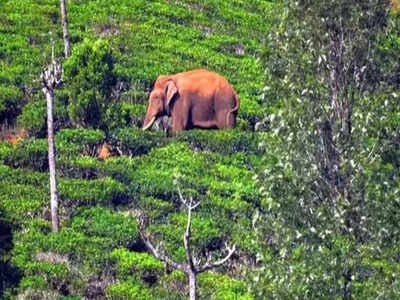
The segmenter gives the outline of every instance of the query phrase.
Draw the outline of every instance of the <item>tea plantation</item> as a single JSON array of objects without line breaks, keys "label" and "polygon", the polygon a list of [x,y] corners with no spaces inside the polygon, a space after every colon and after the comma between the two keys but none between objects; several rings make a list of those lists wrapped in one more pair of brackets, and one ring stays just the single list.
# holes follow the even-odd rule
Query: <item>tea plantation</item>
[{"label": "tea plantation", "polygon": [[[186,213],[178,198],[178,186],[184,195],[201,201],[201,206],[194,212],[192,241],[196,256],[202,257],[209,252],[218,258],[225,242],[236,243],[240,249],[231,262],[219,271],[201,274],[199,281],[199,295],[206,299],[253,299],[247,288],[244,275],[255,262],[256,245],[252,241],[252,218],[263,200],[253,177],[261,168],[263,151],[259,146],[259,134],[253,131],[255,123],[265,115],[266,106],[260,103],[260,92],[263,86],[263,69],[257,58],[265,35],[270,26],[266,17],[274,4],[266,1],[108,1],[68,1],[68,13],[73,56],[64,65],[65,85],[56,91],[55,107],[58,189],[61,205],[61,232],[50,232],[45,102],[38,77],[44,64],[49,61],[54,46],[56,57],[63,57],[62,33],[60,23],[59,1],[41,1],[3,1],[0,5],[0,115],[3,124],[17,125],[27,131],[28,136],[13,147],[6,141],[0,143],[1,218],[5,239],[2,244],[1,293],[5,298],[21,297],[25,299],[184,299],[187,291],[187,280],[182,272],[174,271],[148,254],[137,233],[136,211],[143,210],[150,220],[149,229],[155,241],[162,241],[165,251],[178,262],[185,259],[182,238],[186,223]],[[200,67],[213,70],[227,77],[240,96],[241,104],[237,129],[229,131],[207,131],[195,130],[171,136],[161,132],[143,132],[139,129],[146,110],[148,94],[158,75],[174,73]],[[104,161],[97,158],[101,145],[107,141],[113,155]],[[96,90],[97,115],[91,114],[90,93]]]},{"label": "tea plantation", "polygon": [[[338,299],[343,279],[330,274],[334,268],[327,270],[310,267],[302,243],[307,243],[306,228],[311,225],[288,218],[288,224],[278,222],[287,197],[288,209],[296,209],[289,197],[304,197],[303,191],[292,189],[296,171],[283,162],[282,142],[265,117],[271,122],[287,108],[280,99],[266,97],[269,78],[265,68],[266,37],[272,29],[277,11],[284,11],[281,1],[246,0],[72,0],[67,2],[72,54],[63,64],[64,83],[55,93],[56,160],[60,214],[60,233],[51,232],[50,203],[46,128],[46,103],[41,89],[40,70],[50,61],[53,49],[56,58],[62,58],[64,51],[59,0],[2,0],[0,4],[0,119],[3,134],[0,143],[0,299],[188,299],[188,279],[185,274],[151,256],[139,235],[137,218],[140,211],[147,216],[147,229],[152,241],[157,244],[175,261],[186,261],[183,239],[187,218],[186,209],[179,200],[178,187],[184,196],[202,202],[192,216],[192,247],[194,255],[203,261],[210,255],[216,260],[225,256],[225,243],[238,246],[236,252],[226,264],[214,270],[199,274],[199,299],[265,299],[315,298],[321,285],[333,287],[324,299]],[[171,74],[197,68],[206,68],[225,76],[237,92],[241,100],[236,129],[230,130],[191,130],[175,134],[140,130],[146,110],[148,96],[157,77],[162,74]],[[359,248],[361,270],[354,282],[354,292],[365,299],[376,295],[372,287],[382,283],[382,289],[392,289],[392,295],[400,295],[400,286],[394,280],[400,273],[399,248],[390,244],[374,252],[363,246]],[[372,168],[365,171],[371,181],[367,194],[378,199],[384,191],[392,199],[398,198],[399,171],[397,124],[399,113],[395,107],[388,131],[376,134],[390,136],[389,145]],[[322,256],[339,265],[333,253],[348,253],[354,249],[348,246],[346,238],[335,238],[333,245],[322,243],[321,252],[311,254],[313,266],[325,267]],[[397,53],[400,43],[397,35],[391,35],[383,46]],[[24,133],[18,143],[11,143],[5,136],[7,131]],[[399,216],[382,213],[381,218],[396,225]],[[104,159],[99,159],[100,150],[105,143],[111,153]],[[372,180],[391,183],[375,191]],[[279,264],[278,258],[290,258],[290,265]],[[395,242],[399,234],[394,225],[392,238]],[[277,195],[283,199],[281,203],[267,195]],[[298,280],[296,276],[312,279],[308,283]],[[269,178],[271,174],[279,181],[275,186]],[[288,236],[273,235],[276,228]],[[287,226],[298,226],[299,231],[290,231]],[[361,245],[375,245],[372,238]],[[268,224],[260,230],[260,219]],[[289,279],[280,275],[296,273]],[[313,270],[318,270],[318,278],[313,277]],[[262,124],[265,130],[254,130]],[[283,242],[289,247],[279,249]],[[384,176],[376,170],[385,170]],[[365,143],[373,146],[374,140]]]}]

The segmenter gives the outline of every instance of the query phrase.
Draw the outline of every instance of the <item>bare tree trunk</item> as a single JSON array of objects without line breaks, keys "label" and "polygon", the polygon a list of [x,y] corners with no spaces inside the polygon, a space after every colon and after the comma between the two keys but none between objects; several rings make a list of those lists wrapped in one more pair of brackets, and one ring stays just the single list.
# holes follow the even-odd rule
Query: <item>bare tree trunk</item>
[{"label": "bare tree trunk", "polygon": [[68,27],[68,22],[67,13],[66,0],[60,0],[60,4],[62,20],[63,31],[64,47],[64,52],[66,60],[70,55],[70,43]]},{"label": "bare tree trunk", "polygon": [[50,183],[51,210],[52,226],[53,231],[58,232],[59,230],[58,202],[57,188],[56,175],[55,156],[54,135],[53,110],[54,94],[52,89],[48,89],[50,90],[46,90],[47,110],[47,116],[48,138],[48,159],[49,163]]},{"label": "bare tree trunk", "polygon": [[189,292],[190,296],[190,300],[196,300],[197,298],[197,274],[195,271],[191,270],[189,270],[189,286],[190,290]]},{"label": "bare tree trunk", "polygon": [[52,63],[47,67],[42,70],[41,77],[43,89],[42,89],[47,101],[47,115],[48,137],[48,159],[49,163],[50,183],[51,212],[52,224],[52,228],[54,232],[58,232],[59,228],[58,203],[57,189],[56,174],[55,157],[54,134],[53,109],[54,97],[54,89],[61,83],[61,79],[62,69],[61,64],[56,63],[53,53]]}]

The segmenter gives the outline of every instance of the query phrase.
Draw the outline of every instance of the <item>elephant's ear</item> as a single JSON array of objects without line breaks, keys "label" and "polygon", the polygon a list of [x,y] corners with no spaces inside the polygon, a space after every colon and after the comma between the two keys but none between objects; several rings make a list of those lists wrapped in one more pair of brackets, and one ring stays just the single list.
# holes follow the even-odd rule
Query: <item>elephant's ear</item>
[{"label": "elephant's ear", "polygon": [[168,81],[166,88],[166,105],[168,108],[170,104],[175,95],[178,91],[176,84],[172,81]]}]

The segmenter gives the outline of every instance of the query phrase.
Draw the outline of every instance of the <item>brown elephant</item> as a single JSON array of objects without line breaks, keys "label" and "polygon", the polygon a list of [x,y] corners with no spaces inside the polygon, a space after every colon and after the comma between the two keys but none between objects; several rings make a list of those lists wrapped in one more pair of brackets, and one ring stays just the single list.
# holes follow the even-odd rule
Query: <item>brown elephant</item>
[{"label": "brown elephant", "polygon": [[240,101],[236,93],[225,78],[213,72],[202,69],[198,69],[190,71],[172,75],[163,75],[158,77],[150,94],[148,107],[143,126],[143,130],[149,129],[157,118],[166,115],[170,116],[172,120],[172,132],[191,129],[192,128],[210,128],[225,129],[234,128],[236,124],[236,117],[240,105]]}]

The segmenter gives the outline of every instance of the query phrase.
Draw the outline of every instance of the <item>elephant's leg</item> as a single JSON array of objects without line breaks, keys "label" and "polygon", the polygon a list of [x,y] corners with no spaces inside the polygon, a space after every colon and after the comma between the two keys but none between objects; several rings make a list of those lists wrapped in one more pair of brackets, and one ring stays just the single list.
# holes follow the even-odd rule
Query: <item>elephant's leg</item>
[{"label": "elephant's leg", "polygon": [[230,129],[235,127],[235,123],[236,118],[235,117],[229,109],[223,109],[219,111],[216,116],[217,120],[217,125],[218,129]]},{"label": "elephant's leg", "polygon": [[179,99],[176,103],[173,108],[172,115],[172,132],[176,132],[188,129],[189,117],[189,105],[183,100],[185,99]]}]

